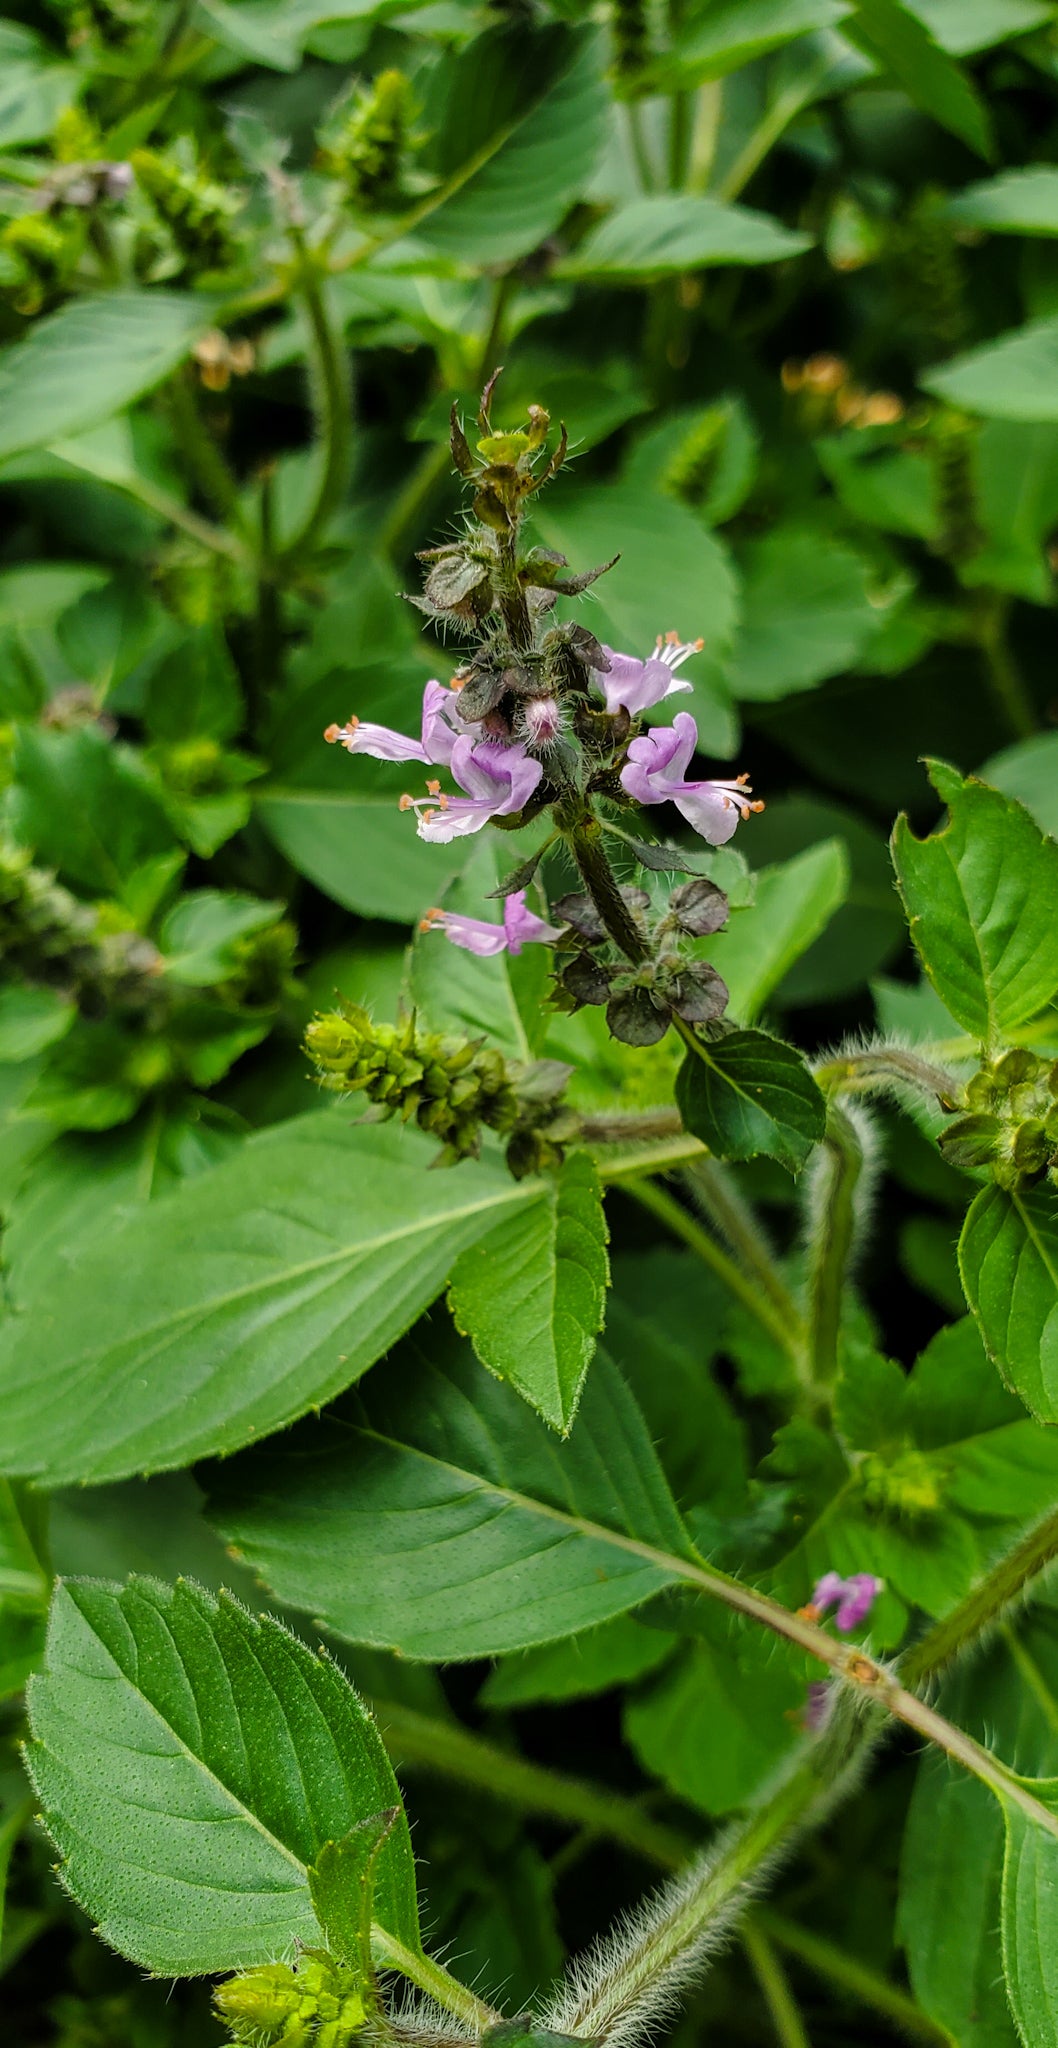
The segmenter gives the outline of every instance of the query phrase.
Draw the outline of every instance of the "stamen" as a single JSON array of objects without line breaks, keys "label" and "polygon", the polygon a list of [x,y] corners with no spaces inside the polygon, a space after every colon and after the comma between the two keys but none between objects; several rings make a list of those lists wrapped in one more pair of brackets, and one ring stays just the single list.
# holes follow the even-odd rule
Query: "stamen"
[{"label": "stamen", "polygon": [[435,907],[428,910],[420,921],[418,928],[421,933],[425,933],[435,928],[439,924],[443,926],[446,920],[446,914],[440,907]]},{"label": "stamen", "polygon": [[326,742],[333,744],[339,740],[341,733],[341,729],[337,724],[332,722],[324,731],[323,736]]},{"label": "stamen", "polygon": [[406,812],[408,809],[416,807],[416,800],[408,793],[403,793],[399,800],[398,809],[402,812]]},{"label": "stamen", "polygon": [[441,787],[439,779],[427,779],[426,786],[428,793],[432,796],[438,796]]},{"label": "stamen", "polygon": [[797,1617],[818,1625],[823,1620],[823,1612],[813,1602],[809,1602],[797,1610]]},{"label": "stamen", "polygon": [[664,636],[664,641],[659,637],[656,643],[656,657],[674,671],[691,655],[702,651],[705,642],[702,638],[689,642],[683,642],[675,631],[671,631]]},{"label": "stamen", "polygon": [[449,799],[445,793],[439,791],[438,798],[439,806],[442,812],[446,811],[449,806]]}]

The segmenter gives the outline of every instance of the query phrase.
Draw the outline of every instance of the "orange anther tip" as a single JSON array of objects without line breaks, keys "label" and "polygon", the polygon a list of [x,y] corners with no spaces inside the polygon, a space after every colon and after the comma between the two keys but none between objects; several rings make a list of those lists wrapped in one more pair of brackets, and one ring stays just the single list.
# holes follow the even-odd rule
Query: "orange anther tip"
[{"label": "orange anther tip", "polygon": [[813,1603],[809,1602],[796,1611],[799,1618],[814,1624],[819,1624],[823,1617],[819,1608]]},{"label": "orange anther tip", "polygon": [[442,811],[447,810],[449,803],[449,799],[444,793],[440,793],[438,797],[439,806]]},{"label": "orange anther tip", "polygon": [[407,793],[403,793],[399,800],[398,809],[403,812],[412,807],[414,799]]},{"label": "orange anther tip", "polygon": [[340,736],[340,729],[338,725],[332,722],[324,731],[323,736],[328,743],[333,743],[337,742]]},{"label": "orange anther tip", "polygon": [[428,779],[426,783],[427,791],[432,795],[438,795],[440,790],[440,781],[437,779]]}]

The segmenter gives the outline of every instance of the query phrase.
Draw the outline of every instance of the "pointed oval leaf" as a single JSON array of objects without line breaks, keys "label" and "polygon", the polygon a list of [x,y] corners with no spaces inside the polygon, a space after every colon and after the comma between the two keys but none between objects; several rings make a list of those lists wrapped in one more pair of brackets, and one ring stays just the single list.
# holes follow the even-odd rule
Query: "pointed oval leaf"
[{"label": "pointed oval leaf", "polygon": [[980,1189],[966,1217],[959,1244],[959,1262],[964,1290],[979,1325],[986,1349],[1006,1381],[1042,1422],[1058,1422],[1058,1194],[1045,1184],[1011,1193],[993,1185]]},{"label": "pointed oval leaf", "polygon": [[103,1245],[93,1240],[44,1301],[9,1321],[0,1339],[4,1469],[61,1483],[94,1482],[174,1467],[257,1439],[339,1393],[380,1357],[440,1292],[455,1257],[504,1211],[532,1201],[532,1183],[514,1184],[498,1162],[464,1162],[455,1176],[427,1171],[437,1145],[397,1125],[352,1128],[349,1108],[312,1113],[249,1139],[236,1155],[114,1227]]},{"label": "pointed oval leaf", "polygon": [[631,200],[590,233],[574,254],[558,266],[558,274],[566,277],[638,280],[717,265],[767,263],[802,253],[811,243],[811,236],[789,231],[766,213],[704,197],[658,194]]},{"label": "pointed oval leaf", "polygon": [[[379,1810],[400,1806],[400,1795],[380,1737],[357,1695],[333,1663],[313,1652],[270,1617],[255,1618],[228,1595],[216,1599],[191,1583],[132,1578],[124,1588],[94,1580],[59,1582],[53,1603],[44,1668],[30,1683],[31,1770],[50,1833],[63,1857],[63,1880],[112,1947],[157,1975],[193,1975],[262,1964],[321,1939],[307,1872],[322,1847]],[[403,1810],[378,1855],[375,1906],[378,1921],[408,1945],[419,1946],[414,1864]]]},{"label": "pointed oval leaf", "polygon": [[680,1575],[676,1558],[689,1558],[689,1544],[639,1411],[612,1364],[600,1355],[586,1386],[577,1429],[562,1445],[511,1390],[486,1375],[454,1337],[445,1356],[432,1336],[429,1357],[412,1342],[367,1389],[352,1423],[308,1425],[277,1455],[257,1454],[215,1471],[211,1486],[211,1519],[285,1602],[318,1615],[340,1636],[423,1659],[447,1661],[499,1654],[578,1632],[637,1605]]},{"label": "pointed oval leaf", "polygon": [[543,1183],[532,1201],[504,1218],[459,1257],[449,1284],[449,1301],[458,1329],[470,1338],[478,1357],[489,1370],[510,1382],[550,1425],[564,1435],[571,1429],[584,1380],[603,1323],[609,1271],[607,1252],[608,1233],[598,1174],[589,1155],[577,1152],[567,1157],[556,1179]]},{"label": "pointed oval leaf", "polygon": [[930,778],[948,809],[948,823],[922,841],[915,837],[905,814],[898,819],[892,838],[892,856],[913,939],[931,983],[953,1016],[983,1041],[994,1042],[1039,1012],[1058,989],[1058,843],[1046,837],[1021,804],[939,762],[930,762]]},{"label": "pointed oval leaf", "polygon": [[823,1097],[800,1052],[760,1031],[743,1029],[688,1053],[677,1077],[676,1094],[685,1127],[719,1158],[742,1160],[762,1154],[776,1158],[792,1172],[801,1170],[813,1146],[824,1136],[826,1113]]},{"label": "pointed oval leaf", "polygon": [[149,390],[177,367],[217,315],[206,299],[153,289],[142,292],[120,292],[74,300],[33,327],[26,338],[0,355],[0,459],[76,433],[107,418]]}]

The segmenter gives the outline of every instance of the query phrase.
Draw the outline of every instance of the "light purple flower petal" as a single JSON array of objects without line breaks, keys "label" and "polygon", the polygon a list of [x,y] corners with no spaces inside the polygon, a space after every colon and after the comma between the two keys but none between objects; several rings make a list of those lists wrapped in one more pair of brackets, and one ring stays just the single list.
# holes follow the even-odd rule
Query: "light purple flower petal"
[{"label": "light purple flower petal", "polygon": [[466,795],[452,799],[440,791],[439,784],[428,784],[428,799],[401,798],[401,808],[418,811],[418,836],[433,843],[445,843],[480,830],[493,816],[513,814],[521,809],[535,790],[543,774],[543,766],[518,743],[475,741],[468,733],[455,740],[449,765],[454,778]]},{"label": "light purple flower petal", "polygon": [[870,1573],[856,1573],[845,1577],[831,1570],[817,1582],[812,1595],[811,1605],[822,1617],[832,1607],[836,1607],[835,1622],[841,1633],[849,1633],[867,1619],[875,1599],[884,1589],[884,1581]]},{"label": "light purple flower petal", "polygon": [[343,728],[333,724],[326,729],[324,736],[330,743],[339,743],[351,754],[364,754],[386,761],[420,761],[430,765],[448,765],[457,738],[468,735],[468,729],[458,710],[458,693],[432,678],[424,688],[420,740],[382,725],[353,716]]},{"label": "light purple flower petal", "polygon": [[674,633],[657,639],[655,654],[642,661],[604,646],[603,651],[610,663],[608,671],[599,674],[598,681],[605,694],[607,711],[614,716],[622,709],[634,718],[672,694],[690,691],[692,684],[676,679],[674,672],[690,654],[701,650],[703,642],[683,643]]},{"label": "light purple flower petal", "polygon": [[677,713],[670,728],[655,728],[632,741],[619,779],[627,793],[642,805],[672,801],[695,830],[711,845],[722,845],[732,836],[740,819],[764,806],[753,802],[746,776],[729,781],[685,781],[683,777],[698,744],[696,721],[687,713]]},{"label": "light purple flower petal", "polygon": [[491,957],[506,951],[517,957],[526,942],[551,941],[559,936],[558,930],[527,909],[525,903],[525,891],[518,891],[504,899],[503,923],[496,923],[438,909],[429,910],[421,923],[420,930],[442,929],[451,942],[479,957]]}]

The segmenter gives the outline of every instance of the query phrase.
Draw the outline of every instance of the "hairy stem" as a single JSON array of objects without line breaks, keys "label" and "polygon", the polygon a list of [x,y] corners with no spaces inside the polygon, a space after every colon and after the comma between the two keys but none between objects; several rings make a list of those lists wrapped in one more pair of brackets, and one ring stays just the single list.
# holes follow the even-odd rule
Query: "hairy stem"
[{"label": "hairy stem", "polygon": [[397,1971],[406,1977],[439,2005],[479,2033],[500,2021],[503,2015],[462,1984],[435,1960],[408,1948],[389,1932],[372,1924],[372,1952],[378,1966]]},{"label": "hairy stem", "polygon": [[693,1853],[692,1842],[676,1830],[650,1818],[632,1799],[533,1763],[459,1726],[388,1701],[372,1702],[388,1749],[398,1768],[435,1772],[501,1799],[518,1810],[546,1816],[609,1839],[655,1863],[675,1869]]},{"label": "hairy stem", "polygon": [[936,1100],[944,1107],[956,1107],[962,1096],[962,1083],[947,1071],[901,1047],[880,1045],[843,1053],[816,1066],[813,1070],[817,1081],[826,1094],[883,1093],[891,1090],[910,1089]]},{"label": "hairy stem", "polygon": [[771,1247],[755,1215],[740,1194],[728,1166],[706,1154],[688,1168],[684,1180],[692,1198],[719,1232],[742,1265],[755,1279],[785,1323],[801,1339],[803,1318],[778,1269]]},{"label": "hairy stem", "polygon": [[638,926],[622,895],[615,875],[603,847],[601,826],[593,816],[580,820],[566,829],[566,837],[581,877],[609,936],[630,961],[637,965],[647,958],[647,948]]},{"label": "hairy stem", "polygon": [[918,1688],[928,1682],[960,1655],[977,1644],[1024,1594],[1028,1584],[1058,1556],[1058,1509],[1053,1509],[977,1583],[961,1603],[939,1622],[900,1659],[900,1675],[909,1687]]},{"label": "hairy stem", "polygon": [[344,347],[331,325],[324,298],[320,274],[300,226],[292,222],[290,232],[301,260],[298,282],[309,324],[311,365],[315,405],[318,412],[321,463],[313,500],[300,527],[283,550],[285,559],[294,563],[312,550],[325,531],[347,488],[352,452],[352,419],[350,381]]},{"label": "hairy stem", "polygon": [[822,1390],[831,1386],[837,1375],[841,1313],[856,1224],[855,1197],[863,1163],[862,1150],[854,1125],[832,1101],[828,1113],[826,1135],[817,1166],[818,1181],[813,1193],[814,1210],[810,1250],[808,1287],[811,1365],[815,1385]]},{"label": "hairy stem", "polygon": [[174,375],[169,388],[170,408],[177,442],[191,481],[213,513],[245,533],[245,523],[239,507],[237,482],[221,450],[202,417],[192,370],[186,364]]},{"label": "hairy stem", "polygon": [[785,1973],[771,1940],[761,1925],[751,1919],[742,1927],[741,1940],[769,2013],[780,2048],[810,2048],[809,2038]]},{"label": "hairy stem", "polygon": [[625,1192],[653,1214],[704,1261],[767,1334],[791,1359],[800,1371],[803,1367],[803,1354],[798,1338],[797,1320],[792,1325],[751,1276],[744,1271],[703,1227],[670,1193],[651,1180],[645,1178],[624,1183]]},{"label": "hairy stem", "polygon": [[669,1991],[688,1981],[725,1940],[755,1891],[816,1810],[830,1807],[816,1771],[804,1764],[787,1774],[774,1792],[707,1850],[673,1883],[643,1904],[629,1926],[601,1939],[585,1958],[579,1960],[544,2016],[547,2025],[559,2031],[602,2042],[627,2040],[636,2024],[663,2011]]},{"label": "hairy stem", "polygon": [[617,1112],[581,1118],[579,1137],[586,1143],[611,1143],[677,1137],[683,1133],[682,1119],[677,1109],[662,1108],[640,1112]]},{"label": "hairy stem", "polygon": [[1007,630],[1011,601],[1008,596],[994,591],[981,592],[972,611],[975,638],[980,649],[988,682],[993,696],[1015,738],[1029,738],[1039,730],[1039,720],[1025,681],[1010,647]]}]

